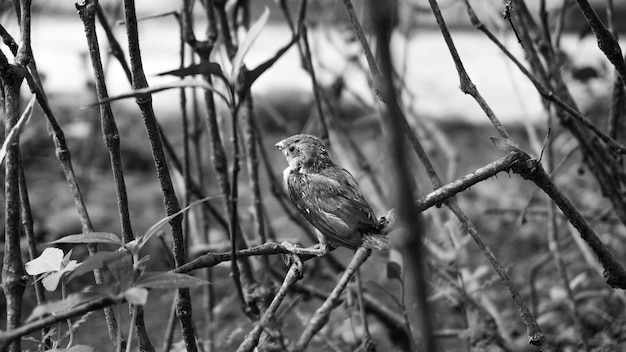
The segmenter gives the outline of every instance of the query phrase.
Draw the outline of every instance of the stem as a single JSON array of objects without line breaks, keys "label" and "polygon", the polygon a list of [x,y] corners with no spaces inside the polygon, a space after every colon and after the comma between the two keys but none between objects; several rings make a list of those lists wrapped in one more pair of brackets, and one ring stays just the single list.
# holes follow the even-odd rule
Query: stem
[{"label": "stem", "polygon": [[[140,108],[150,143],[158,178],[160,183],[166,214],[171,215],[180,211],[180,207],[173,186],[165,157],[161,136],[153,108],[151,95],[147,94],[136,98],[137,104]],[[143,67],[140,49],[134,0],[124,0],[126,32],[128,37],[133,89],[137,90],[148,87]],[[192,321],[192,310],[190,293],[188,289],[178,289],[177,315],[181,324],[183,339],[188,351],[193,352],[197,351],[196,341]],[[185,244],[182,225],[182,216],[178,216],[169,221],[172,233],[174,258],[177,267],[186,263]]]},{"label": "stem", "polygon": [[286,296],[291,287],[299,280],[302,278],[302,264],[299,259],[295,259],[297,262],[292,264],[279,290],[272,300],[272,301],[260,320],[252,330],[248,334],[237,350],[237,352],[251,352],[257,345],[264,325],[275,319],[275,315],[280,305]]},{"label": "stem", "polygon": [[352,277],[358,269],[365,261],[371,253],[371,250],[363,247],[359,247],[356,252],[346,270],[326,300],[316,311],[307,323],[305,329],[295,344],[292,350],[295,352],[303,351],[307,346],[315,334],[328,322],[329,316],[333,309],[336,307],[341,295]]},{"label": "stem", "polygon": [[[19,177],[20,162],[19,151],[19,136],[16,137],[12,144],[7,147],[5,159],[5,174],[4,251],[2,271],[2,289],[4,293],[6,302],[6,330],[15,329],[21,325],[21,309],[26,277],[21,255],[20,244],[20,210]],[[24,77],[20,67],[10,64],[4,54],[0,54],[0,79],[4,96],[5,138],[18,121],[20,114],[19,108],[20,98],[20,87]],[[19,340],[9,346],[9,352],[17,352],[21,350]]]},{"label": "stem", "polygon": [[408,170],[405,166],[408,160],[405,145],[403,120],[406,124],[406,120],[398,104],[395,87],[393,82],[394,72],[391,55],[390,43],[393,14],[388,5],[373,0],[369,2],[372,12],[372,19],[378,51],[377,55],[380,62],[381,81],[379,86],[383,99],[386,103],[388,117],[385,122],[385,137],[391,143],[389,153],[392,168],[390,175],[395,185],[395,193],[392,198],[397,205],[398,221],[408,270],[411,270],[414,297],[416,305],[417,325],[423,349],[434,352],[439,351],[433,336],[432,317],[427,300],[429,296],[423,252],[422,234],[424,229],[421,217],[415,216],[416,212],[413,202],[415,190]]}]

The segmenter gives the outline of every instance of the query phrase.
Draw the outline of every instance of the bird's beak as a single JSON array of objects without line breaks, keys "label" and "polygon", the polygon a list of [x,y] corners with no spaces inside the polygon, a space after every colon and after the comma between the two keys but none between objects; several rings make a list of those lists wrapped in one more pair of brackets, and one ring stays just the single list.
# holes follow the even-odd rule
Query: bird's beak
[{"label": "bird's beak", "polygon": [[284,148],[283,141],[279,141],[281,142],[276,143],[275,146],[278,150],[282,152]]}]

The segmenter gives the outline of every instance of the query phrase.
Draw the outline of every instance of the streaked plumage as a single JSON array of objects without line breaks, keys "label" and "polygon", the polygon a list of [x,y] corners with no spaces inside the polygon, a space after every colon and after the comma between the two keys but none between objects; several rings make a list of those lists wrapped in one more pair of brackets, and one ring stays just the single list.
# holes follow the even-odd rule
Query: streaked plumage
[{"label": "streaked plumage", "polygon": [[289,165],[284,171],[283,176],[284,187],[291,201],[302,216],[321,233],[320,243],[324,246],[326,242],[332,247],[341,246],[354,249],[362,245],[368,248],[383,249],[389,246],[388,239],[380,235],[380,229],[376,216],[362,194],[356,181],[350,173],[334,164],[323,143],[316,137],[309,135],[299,134],[280,141],[275,145],[285,156]]}]

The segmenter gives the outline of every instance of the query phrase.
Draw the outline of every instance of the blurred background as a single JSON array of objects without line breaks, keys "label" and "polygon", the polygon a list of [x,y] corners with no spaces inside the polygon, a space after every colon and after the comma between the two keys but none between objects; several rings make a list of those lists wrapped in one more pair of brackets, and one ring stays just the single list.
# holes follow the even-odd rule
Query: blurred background
[{"label": "blurred background", "polygon": [[[402,1],[391,43],[404,109],[446,183],[505,155],[488,141],[496,132],[474,100],[460,91],[458,74],[426,0]],[[82,23],[72,1],[34,1],[32,23],[32,48],[45,90],[67,137],[76,171],[96,230],[120,233],[108,156],[102,139],[98,108],[88,107],[97,101]],[[313,62],[320,87],[332,97],[337,121],[330,139],[335,160],[357,178],[377,214],[382,215],[389,209],[388,190],[394,186],[383,183],[382,193],[353,152],[351,142],[358,146],[375,176],[385,181],[387,141],[383,141],[378,103],[372,89],[367,66],[341,1],[309,1],[307,19]],[[566,308],[566,295],[552,267],[542,261],[548,251],[545,235],[545,202],[535,193],[536,187],[516,177],[501,175],[458,195],[458,200],[505,264],[527,298],[539,290],[540,298],[535,297],[534,306],[548,335],[565,346],[561,350],[574,352],[578,337]],[[535,88],[500,51],[470,24],[463,1],[441,0],[440,5],[465,68],[484,98],[521,146],[538,157],[546,131],[547,114]],[[293,47],[252,86],[255,113],[272,174],[278,178],[287,164],[273,146],[278,140],[302,131],[315,131],[315,99],[309,74],[303,68],[297,48]],[[22,151],[38,232],[43,242],[82,231],[40,110],[21,134]],[[428,210],[425,246],[431,258],[429,266],[449,268],[461,261],[468,271],[467,289],[496,320],[501,331],[516,352],[530,349],[515,307],[478,250],[464,239],[464,257],[444,239],[448,232],[463,232],[439,209]],[[571,2],[566,12],[559,56],[561,72],[581,112],[602,126],[609,108],[615,71],[603,55],[578,8]],[[140,113],[133,98],[112,103],[121,138],[123,159],[134,231],[141,234],[164,216],[162,201]],[[178,81],[176,77],[158,74],[179,68],[179,25],[171,13],[179,10],[179,0],[136,0],[143,65],[151,87]],[[610,206],[592,175],[585,170],[575,142],[557,126],[554,132],[557,155],[567,157],[555,182],[594,223],[605,242],[621,250],[626,238],[626,231],[613,216],[601,217]],[[589,255],[571,248],[565,256],[574,282],[571,286],[588,296],[579,299],[590,331],[606,336],[610,323],[624,322],[623,297],[610,293],[599,274],[584,266]],[[215,273],[216,303],[215,339],[225,351],[235,348],[251,325],[237,309],[227,266],[219,266]],[[254,67],[271,57],[291,39],[291,33],[275,1],[251,1],[251,21],[256,20],[267,6],[271,17],[244,61],[248,67]],[[445,351],[468,351],[459,319],[459,298],[442,282],[432,277],[440,338]],[[478,16],[522,63],[525,55],[508,21],[501,16],[506,4],[499,0],[470,0]],[[153,94],[155,113],[175,151],[182,155],[182,134],[179,93],[175,90]],[[309,242],[269,195],[271,183],[264,170],[261,178],[268,226],[275,229],[277,240]],[[111,54],[103,29],[97,26],[110,96],[129,92],[131,88],[119,63]],[[397,282],[384,275],[388,253],[375,253],[362,270],[380,297],[403,290]],[[209,155],[202,101],[197,108],[191,97],[186,108],[202,116],[196,128],[204,146],[198,158],[205,170],[207,195],[219,193]],[[358,342],[344,313],[321,334],[348,347]],[[100,1],[124,50],[127,45],[120,1]],[[240,213],[245,231],[251,232],[251,197],[245,171],[241,177]],[[102,318],[89,320],[85,333],[77,335],[77,341],[93,345],[95,339],[107,340]],[[335,279],[323,262],[310,269],[312,283],[330,291]],[[1,1],[0,22],[17,39],[20,31],[10,1]],[[151,269],[164,271],[172,266],[161,243],[155,241],[148,250],[152,254]],[[615,1],[616,28],[624,45],[626,34],[626,1]],[[421,196],[432,190],[417,159],[410,167]],[[393,350],[393,337],[385,334],[384,324],[373,324],[373,334],[381,339],[380,351]],[[224,231],[212,224],[208,230],[217,250],[229,250]],[[148,320],[149,332],[158,342],[166,313]],[[156,312],[167,310],[174,294],[169,292],[150,301]],[[206,24],[199,5],[195,8],[195,33],[201,40]],[[554,18],[564,1],[546,0],[547,9]],[[602,18],[606,18],[606,0],[590,1]],[[228,137],[228,110],[221,104],[220,123]],[[347,262],[351,254],[346,248],[333,252],[340,262]],[[541,0],[528,0],[529,12],[536,14]],[[226,65],[224,48],[220,46],[214,59]],[[172,173],[180,195],[184,188],[180,174]],[[324,341],[315,341],[316,350],[332,350]],[[363,1],[353,1],[358,12],[365,16]],[[548,268],[529,285],[529,275]],[[196,314],[197,326],[203,326],[202,314]],[[294,12],[299,1],[286,1]],[[208,248],[197,246],[192,258]],[[561,218],[562,232],[572,231]],[[304,309],[315,307],[307,298]],[[221,199],[211,203],[221,210]],[[28,88],[23,88],[24,97],[29,98]],[[615,340],[626,341],[619,333]],[[449,328],[457,334],[445,335]],[[11,58],[5,45],[1,49]]]}]

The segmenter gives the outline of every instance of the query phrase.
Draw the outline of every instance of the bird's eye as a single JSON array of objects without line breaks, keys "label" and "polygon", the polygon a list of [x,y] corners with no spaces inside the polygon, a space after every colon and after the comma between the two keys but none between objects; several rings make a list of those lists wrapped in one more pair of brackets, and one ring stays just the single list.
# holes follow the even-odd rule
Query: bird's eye
[{"label": "bird's eye", "polygon": [[289,148],[289,152],[294,152],[295,148],[294,146],[290,146]]}]

